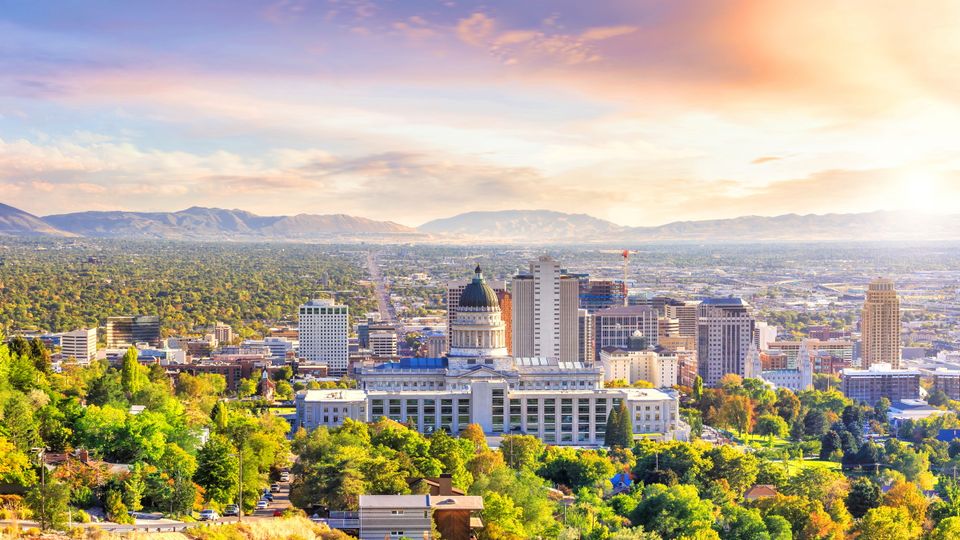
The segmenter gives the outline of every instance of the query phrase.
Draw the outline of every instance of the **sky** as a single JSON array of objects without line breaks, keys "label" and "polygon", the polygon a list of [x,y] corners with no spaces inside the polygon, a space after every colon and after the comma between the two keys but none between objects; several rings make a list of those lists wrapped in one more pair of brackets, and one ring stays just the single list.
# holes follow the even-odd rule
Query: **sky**
[{"label": "sky", "polygon": [[8,1],[0,12],[0,201],[39,215],[86,210],[174,211],[193,206],[238,208],[265,215],[342,213],[412,225],[470,210],[543,209],[589,214],[627,226],[740,216],[896,210],[951,214],[960,208],[960,4],[954,0],[925,0],[921,3],[866,0],[671,0],[495,0],[477,3],[460,0],[336,0],[107,2],[94,0],[45,1]]}]

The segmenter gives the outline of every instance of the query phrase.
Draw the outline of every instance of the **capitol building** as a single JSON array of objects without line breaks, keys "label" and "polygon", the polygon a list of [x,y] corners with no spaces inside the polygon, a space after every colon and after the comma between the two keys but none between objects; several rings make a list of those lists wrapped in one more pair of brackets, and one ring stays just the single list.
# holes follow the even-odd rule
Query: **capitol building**
[{"label": "capitol building", "polygon": [[416,427],[422,434],[444,429],[455,434],[471,423],[479,424],[487,435],[522,434],[534,435],[547,444],[589,446],[602,445],[609,411],[625,402],[632,419],[635,436],[660,440],[688,440],[690,429],[680,418],[678,395],[670,389],[604,388],[604,369],[577,362],[561,362],[554,358],[514,358],[507,353],[505,325],[501,317],[497,294],[485,281],[478,265],[473,280],[463,290],[450,331],[450,353],[443,358],[406,358],[360,369],[354,375],[358,382],[358,389],[309,390],[298,393],[296,400],[296,425],[310,430],[322,426],[333,427],[341,425],[346,418],[369,422],[385,417]]}]

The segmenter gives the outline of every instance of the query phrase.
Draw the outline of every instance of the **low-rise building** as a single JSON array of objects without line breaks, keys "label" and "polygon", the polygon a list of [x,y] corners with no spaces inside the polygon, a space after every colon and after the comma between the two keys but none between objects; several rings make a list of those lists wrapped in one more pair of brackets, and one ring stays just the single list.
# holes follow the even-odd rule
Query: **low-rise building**
[{"label": "low-rise building", "polygon": [[921,374],[919,370],[905,369],[893,369],[890,363],[876,363],[865,369],[857,369],[849,368],[841,370],[841,390],[844,395],[851,399],[873,405],[883,397],[888,398],[891,402],[915,399],[920,399],[920,380]]},{"label": "low-rise building", "polygon": [[630,351],[614,347],[606,347],[600,354],[601,364],[604,370],[604,377],[606,381],[623,380],[632,385],[640,381],[646,381],[650,383],[656,388],[673,387],[678,383],[679,365],[678,357],[673,355],[662,355],[652,351]]}]

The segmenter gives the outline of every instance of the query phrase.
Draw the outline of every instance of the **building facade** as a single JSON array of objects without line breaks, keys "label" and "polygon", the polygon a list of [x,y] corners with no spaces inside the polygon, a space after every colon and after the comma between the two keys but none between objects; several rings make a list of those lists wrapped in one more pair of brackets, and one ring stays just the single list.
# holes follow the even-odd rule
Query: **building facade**
[{"label": "building facade", "polygon": [[159,348],[161,339],[160,321],[158,316],[137,315],[139,316],[120,316],[108,317],[106,327],[106,348],[126,348],[137,343],[146,343]]},{"label": "building facade", "polygon": [[606,347],[614,347],[624,349],[630,348],[630,341],[638,335],[643,339],[645,347],[650,349],[657,348],[659,341],[659,327],[657,310],[650,306],[623,306],[598,311],[594,315],[595,329],[594,333],[596,354]]},{"label": "building facade", "polygon": [[921,374],[919,370],[896,369],[889,364],[876,363],[865,369],[855,369],[849,368],[841,371],[841,391],[848,398],[874,406],[883,396],[893,402],[920,398],[920,380]]},{"label": "building facade", "polygon": [[622,380],[632,385],[640,381],[650,382],[655,388],[669,388],[678,384],[679,374],[679,360],[677,356],[661,355],[653,351],[631,351],[608,347],[601,351],[600,358],[604,371],[604,377],[605,381]]},{"label": "building facade", "polygon": [[558,262],[546,255],[530,263],[529,273],[514,276],[511,285],[512,309],[512,355],[520,357],[552,357],[564,362],[574,362],[579,357],[578,334],[579,286],[576,278],[564,274]]},{"label": "building facade", "polygon": [[900,302],[892,280],[878,278],[869,284],[861,316],[862,368],[868,368],[875,363],[888,364],[897,370],[900,366],[901,329]]},{"label": "building facade", "polygon": [[578,279],[579,293],[579,307],[586,310],[591,314],[603,309],[622,306],[626,304],[627,291],[625,283],[620,280],[596,280],[586,277]]},{"label": "building facade", "polygon": [[300,342],[299,357],[313,363],[319,363],[327,365],[331,375],[338,376],[346,374],[349,356],[348,345],[349,315],[347,306],[335,304],[332,300],[315,299],[299,307],[299,334]]},{"label": "building facade", "polygon": [[92,328],[88,329],[81,329],[61,334],[61,357],[64,359],[74,358],[79,364],[87,364],[96,359],[97,349],[97,328]]},{"label": "building facade", "polygon": [[751,347],[756,348],[754,341],[755,318],[748,303],[738,298],[719,298],[703,300],[699,306],[698,317],[698,340],[697,351],[700,364],[700,373],[706,386],[716,386],[724,375],[733,373],[746,378],[748,366],[747,354]]}]

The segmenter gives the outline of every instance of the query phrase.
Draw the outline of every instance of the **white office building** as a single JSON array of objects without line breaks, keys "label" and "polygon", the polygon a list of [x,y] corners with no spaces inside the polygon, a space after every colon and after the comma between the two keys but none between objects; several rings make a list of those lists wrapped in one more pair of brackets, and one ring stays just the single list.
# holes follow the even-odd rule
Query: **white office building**
[{"label": "white office building", "polygon": [[348,365],[348,331],[348,306],[335,304],[332,300],[322,299],[314,299],[299,307],[299,336],[300,342],[299,357],[309,362],[327,365],[331,375],[337,376],[346,374]]},{"label": "white office building", "polygon": [[268,337],[261,340],[245,340],[241,343],[241,347],[250,348],[264,348],[270,351],[272,363],[276,365],[280,365],[285,364],[288,358],[293,358],[298,345],[297,341],[289,339],[285,337]]},{"label": "white office building", "polygon": [[605,381],[622,380],[632,385],[640,381],[646,381],[650,383],[656,388],[669,388],[677,385],[679,373],[679,361],[677,356],[661,355],[653,351],[632,351],[616,348],[607,348],[600,352],[601,364],[604,370]]},{"label": "white office building", "polygon": [[679,403],[675,393],[649,389],[604,389],[602,368],[545,357],[515,358],[506,354],[505,331],[495,291],[486,285],[478,267],[476,277],[460,296],[458,315],[451,329],[451,352],[446,358],[407,358],[361,369],[358,374],[359,389],[354,391],[305,391],[297,395],[297,425],[308,429],[340,425],[346,417],[367,421],[385,417],[412,425],[425,434],[442,428],[455,434],[471,423],[479,424],[489,436],[524,432],[533,435],[550,444],[583,445],[602,445],[608,415],[613,408],[625,402],[634,421],[634,432],[638,437],[687,440],[690,428],[679,418]]},{"label": "white office building", "polygon": [[65,359],[74,358],[79,364],[87,364],[96,358],[97,350],[97,328],[91,328],[89,329],[79,329],[74,331],[61,334],[61,358]]},{"label": "white office building", "polygon": [[395,331],[390,329],[384,329],[380,330],[372,330],[369,334],[369,345],[374,357],[391,357],[396,356],[398,352],[397,335]]},{"label": "white office building", "polygon": [[529,273],[515,275],[511,284],[512,310],[512,354],[521,357],[554,357],[562,362],[575,362],[580,357],[578,323],[579,299],[579,283],[574,277],[564,275],[558,262],[546,255],[530,263]]}]

